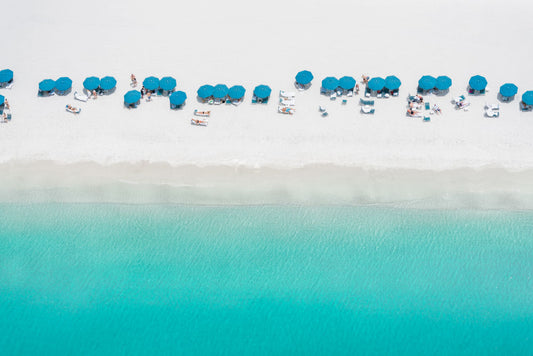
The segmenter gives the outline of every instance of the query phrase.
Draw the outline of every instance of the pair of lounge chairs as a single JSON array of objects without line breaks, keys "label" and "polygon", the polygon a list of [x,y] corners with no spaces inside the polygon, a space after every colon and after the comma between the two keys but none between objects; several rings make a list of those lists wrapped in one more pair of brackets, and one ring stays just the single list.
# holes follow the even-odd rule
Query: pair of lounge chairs
[{"label": "pair of lounge chairs", "polygon": [[499,104],[485,104],[485,115],[488,117],[499,117],[500,112],[499,111]]},{"label": "pair of lounge chairs", "polygon": [[295,112],[295,100],[296,94],[293,92],[286,91],[282,90],[280,90],[279,94],[280,100],[279,98],[278,112],[284,114],[293,115]]},{"label": "pair of lounge chairs", "polygon": [[374,100],[367,100],[360,98],[361,112],[364,114],[374,114],[375,112],[374,104]]}]

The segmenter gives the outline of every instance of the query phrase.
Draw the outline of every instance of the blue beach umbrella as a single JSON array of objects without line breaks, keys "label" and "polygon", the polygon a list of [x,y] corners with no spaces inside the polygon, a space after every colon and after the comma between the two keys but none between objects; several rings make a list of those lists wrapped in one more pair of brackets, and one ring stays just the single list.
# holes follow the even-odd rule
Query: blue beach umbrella
[{"label": "blue beach umbrella", "polygon": [[401,85],[401,81],[396,76],[392,75],[391,76],[387,76],[385,79],[385,88],[389,90],[398,90]]},{"label": "blue beach umbrella", "polygon": [[84,88],[90,91],[97,89],[100,85],[100,79],[97,77],[92,76],[94,77],[89,77],[84,80],[83,84]]},{"label": "blue beach umbrella", "polygon": [[213,93],[214,87],[210,85],[204,85],[200,87],[197,92],[198,97],[204,99],[208,98],[213,95]]},{"label": "blue beach umbrella", "polygon": [[10,82],[13,78],[13,71],[9,69],[5,69],[0,71],[0,83],[6,83]]},{"label": "blue beach umbrella", "polygon": [[370,79],[367,85],[368,88],[373,91],[381,91],[385,86],[385,81],[383,78],[379,77],[375,77],[375,78]]},{"label": "blue beach umbrella", "polygon": [[141,99],[141,93],[137,90],[131,90],[124,95],[124,102],[127,104],[133,104],[137,102]]},{"label": "blue beach umbrella", "polygon": [[174,77],[166,76],[168,77],[163,77],[159,82],[159,84],[160,88],[166,91],[169,91],[174,90],[177,84],[176,79],[172,78]]},{"label": "blue beach umbrella", "polygon": [[322,88],[326,89],[327,90],[334,90],[339,86],[339,82],[337,78],[333,77],[326,77],[326,78],[322,80]]},{"label": "blue beach umbrella", "polygon": [[511,83],[506,83],[500,87],[500,94],[504,97],[511,97],[517,94],[518,89],[516,85]]},{"label": "blue beach umbrella", "polygon": [[143,86],[147,89],[153,91],[151,90],[156,90],[159,88],[160,82],[159,84],[159,79],[153,76],[151,76],[146,78],[145,78],[143,82]]},{"label": "blue beach umbrella", "polygon": [[475,90],[480,91],[485,89],[487,85],[487,81],[485,77],[478,75],[477,75],[470,78],[469,83],[470,88],[474,89]]},{"label": "blue beach umbrella", "polygon": [[423,76],[419,79],[418,84],[419,88],[423,90],[429,90],[434,88],[436,84],[436,79],[432,76],[426,75],[424,76]]},{"label": "blue beach umbrella", "polygon": [[214,98],[221,99],[226,97],[228,93],[228,89],[229,90],[227,86],[223,84],[218,84],[214,87],[213,92],[213,94],[212,94]]},{"label": "blue beach umbrella", "polygon": [[313,74],[309,71],[308,70],[305,70],[298,72],[295,78],[297,83],[301,84],[302,85],[306,85],[310,83],[314,78]]},{"label": "blue beach umbrella", "polygon": [[522,101],[527,105],[533,105],[533,91],[526,91],[522,96]]},{"label": "blue beach umbrella", "polygon": [[271,93],[271,89],[269,86],[265,85],[257,85],[254,90],[254,94],[257,98],[262,99],[264,99],[269,97]]},{"label": "blue beach umbrella", "polygon": [[187,98],[186,93],[182,91],[177,91],[173,93],[172,93],[169,98],[171,104],[174,105],[178,106],[183,104]]},{"label": "blue beach umbrella", "polygon": [[356,82],[354,78],[350,76],[345,76],[341,78],[340,78],[338,82],[338,86],[345,90],[349,90],[354,88],[356,83]]},{"label": "blue beach umbrella", "polygon": [[235,85],[230,88],[228,92],[228,96],[232,99],[240,99],[244,97],[246,91],[244,87],[240,85]]},{"label": "blue beach umbrella", "polygon": [[44,79],[46,80],[42,80],[39,84],[39,90],[42,91],[51,91],[54,89],[55,85],[55,81],[51,79]]},{"label": "blue beach umbrella", "polygon": [[450,88],[452,84],[452,79],[447,76],[440,76],[436,78],[436,81],[435,88],[439,90],[446,90]]},{"label": "blue beach umbrella", "polygon": [[5,99],[6,98],[2,95],[0,95],[0,106],[3,105],[4,105]]},{"label": "blue beach umbrella", "polygon": [[103,90],[110,90],[114,88],[115,88],[117,82],[115,78],[111,76],[106,76],[100,80],[100,88]]},{"label": "blue beach umbrella", "polygon": [[72,81],[70,78],[66,77],[59,77],[55,82],[55,88],[56,90],[61,92],[66,91],[70,89],[72,85]]}]

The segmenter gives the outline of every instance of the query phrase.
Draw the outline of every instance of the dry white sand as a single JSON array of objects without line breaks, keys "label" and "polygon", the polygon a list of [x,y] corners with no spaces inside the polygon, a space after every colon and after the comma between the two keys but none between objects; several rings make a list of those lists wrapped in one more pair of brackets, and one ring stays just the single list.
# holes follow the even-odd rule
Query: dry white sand
[{"label": "dry white sand", "polygon": [[[533,29],[530,17],[533,3],[524,0],[418,1],[279,1],[253,2],[241,0],[210,1],[107,1],[75,2],[63,0],[23,1],[6,0],[3,4],[3,19],[0,25],[3,41],[0,67],[15,70],[15,84],[12,90],[0,89],[12,105],[13,121],[0,126],[0,162],[50,160],[65,163],[88,161],[107,164],[121,162],[166,162],[172,165],[233,165],[290,167],[321,163],[364,167],[441,169],[488,166],[520,169],[533,168],[533,113],[519,113],[518,100],[501,106],[501,116],[496,119],[483,118],[484,102],[496,102],[499,85],[512,81],[519,86],[519,94],[533,87],[530,65],[533,43],[525,38]],[[377,99],[375,116],[359,114],[358,97],[350,98],[346,106],[319,95],[320,82],[324,77],[350,75],[359,80],[362,73],[374,76],[397,75],[403,82],[399,98]],[[123,108],[123,94],[129,90],[129,73],[135,73],[140,82],[148,75],[176,77],[179,86],[189,97],[183,111],[170,111],[167,98],[157,98],[132,110]],[[73,96],[37,98],[37,86],[41,79],[69,76],[74,80],[73,90],[81,90],[83,78],[93,76],[114,75],[118,81],[116,93],[87,103],[74,102]],[[428,96],[429,102],[440,104],[444,112],[427,123],[405,116],[405,95],[415,92],[418,79],[425,74],[450,76],[453,80],[452,93],[444,97]],[[248,91],[242,106],[210,106],[196,103],[196,89],[206,83],[243,84]],[[293,90],[294,75],[301,69],[310,69],[315,77],[311,89],[297,94],[297,114],[291,117],[276,113],[277,90]],[[476,74],[486,75],[491,91],[485,96],[468,98],[473,103],[469,112],[455,111],[450,103],[452,95],[465,93],[469,77]],[[254,105],[250,103],[253,86],[267,83],[274,91],[269,105]],[[195,108],[213,110],[208,128],[191,126],[189,121]],[[67,103],[82,106],[82,113],[76,117],[63,109]],[[322,119],[317,110],[319,104],[327,105],[330,116]]]}]

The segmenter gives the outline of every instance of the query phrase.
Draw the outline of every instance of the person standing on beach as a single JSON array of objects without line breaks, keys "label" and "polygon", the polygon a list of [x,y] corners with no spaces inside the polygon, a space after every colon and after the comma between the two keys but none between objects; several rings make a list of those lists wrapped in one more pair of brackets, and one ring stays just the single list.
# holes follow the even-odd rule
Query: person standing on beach
[{"label": "person standing on beach", "polygon": [[134,74],[131,74],[130,79],[131,77],[131,85],[132,87],[136,87],[137,83],[137,80]]}]

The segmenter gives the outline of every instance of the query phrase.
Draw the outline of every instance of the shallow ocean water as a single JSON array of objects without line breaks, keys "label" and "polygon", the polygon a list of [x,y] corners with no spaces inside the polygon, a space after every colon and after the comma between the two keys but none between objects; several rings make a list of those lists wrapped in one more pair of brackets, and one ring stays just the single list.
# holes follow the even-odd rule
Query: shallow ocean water
[{"label": "shallow ocean water", "polygon": [[3,354],[267,354],[405,354],[533,354],[533,211],[452,210],[428,210],[385,207],[323,206],[187,206],[181,205],[59,204],[1,204],[0,235],[0,348]]}]

